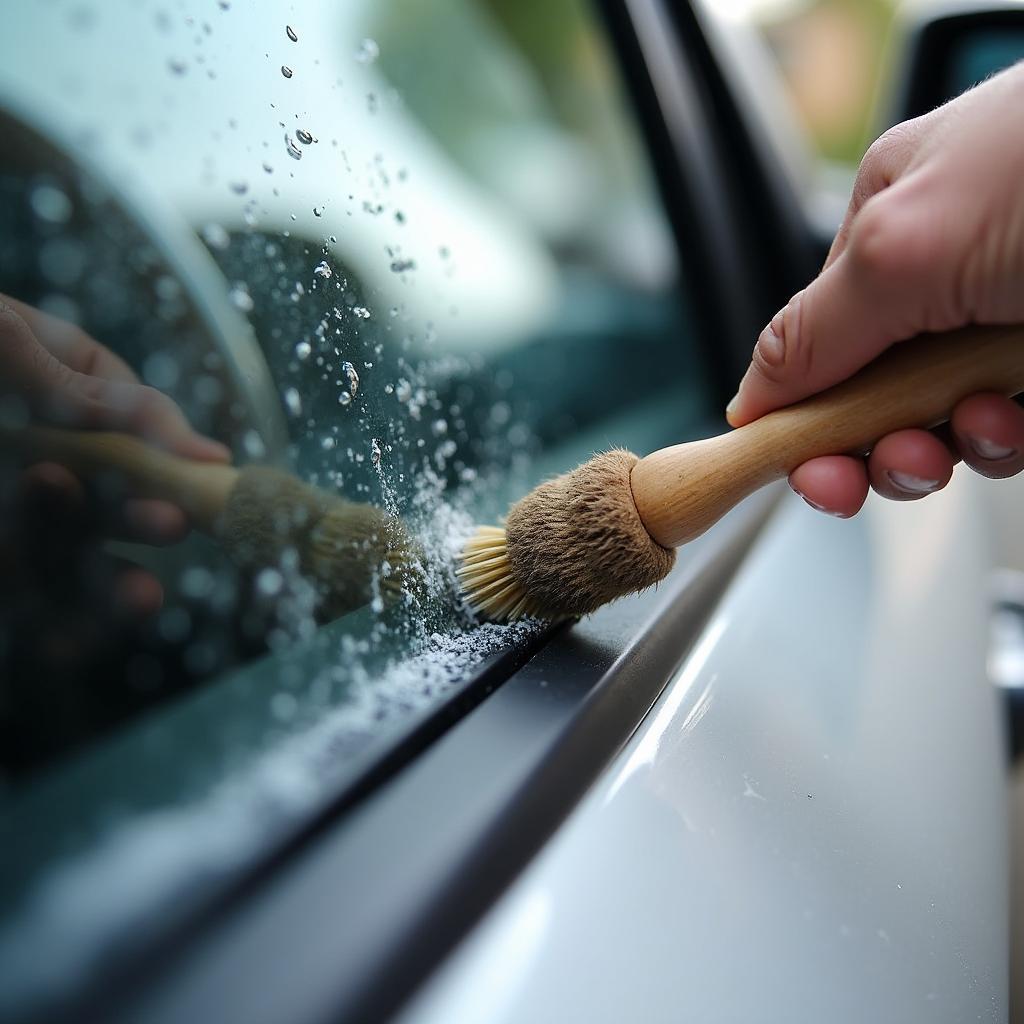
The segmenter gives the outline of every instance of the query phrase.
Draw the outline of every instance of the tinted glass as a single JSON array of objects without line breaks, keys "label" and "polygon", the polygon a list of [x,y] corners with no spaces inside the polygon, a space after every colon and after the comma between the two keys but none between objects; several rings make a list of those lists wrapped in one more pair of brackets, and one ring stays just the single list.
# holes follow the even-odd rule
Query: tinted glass
[{"label": "tinted glass", "polygon": [[[712,409],[674,245],[601,24],[586,4],[459,0],[302,4],[114,1],[20,4],[1,39],[0,292],[85,331],[178,405],[196,429],[229,444],[236,464],[269,463],[385,524],[400,527],[417,578],[407,587],[372,540],[370,570],[356,569],[343,608],[323,600],[294,545],[264,546],[242,564],[202,531],[165,548],[121,541],[111,523],[131,487],[117,473],[80,471],[81,503],[24,519],[25,427],[53,418],[20,397],[16,377],[3,367],[5,553],[21,574],[2,596],[4,829],[18,836],[6,859],[0,959],[14,998],[68,979],[113,936],[186,888],[192,896],[248,860],[330,797],[433,709],[454,696],[489,657],[537,636],[539,625],[477,626],[457,600],[451,558],[475,522],[491,521],[536,481],[612,444],[646,450],[699,432]],[[142,565],[163,588],[160,611],[123,620],[103,613],[120,573],[114,558]]]}]

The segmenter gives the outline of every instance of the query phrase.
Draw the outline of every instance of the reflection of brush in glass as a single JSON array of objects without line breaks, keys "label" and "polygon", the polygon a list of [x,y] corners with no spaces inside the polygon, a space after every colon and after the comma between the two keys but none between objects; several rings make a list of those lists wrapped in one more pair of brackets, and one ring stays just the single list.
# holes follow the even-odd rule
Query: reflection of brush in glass
[{"label": "reflection of brush in glass", "polygon": [[526,616],[557,620],[587,614],[613,599],[651,587],[668,574],[674,562],[674,548],[702,534],[739,501],[767,483],[785,477],[804,461],[823,455],[865,452],[881,437],[900,429],[934,426],[946,420],[962,397],[985,390],[1012,396],[1024,390],[1024,331],[1018,327],[973,328],[901,343],[842,384],[725,434],[660,450],[640,459],[622,449],[598,455],[573,471],[542,484],[512,507],[504,529],[482,526],[466,545],[458,574],[470,606],[484,617],[502,622]]},{"label": "reflection of brush in glass", "polygon": [[355,503],[311,488],[289,474],[264,466],[236,467],[192,461],[161,451],[125,434],[34,427],[0,434],[0,445],[27,462],[49,461],[63,465],[84,479],[128,489],[136,497],[168,500],[184,510],[195,528],[218,540],[238,566],[249,570],[277,566],[288,549],[295,549],[300,572],[315,584],[319,592],[318,616],[326,620],[371,602],[378,587],[382,598],[394,598],[421,587],[418,559],[400,522],[372,505]]}]

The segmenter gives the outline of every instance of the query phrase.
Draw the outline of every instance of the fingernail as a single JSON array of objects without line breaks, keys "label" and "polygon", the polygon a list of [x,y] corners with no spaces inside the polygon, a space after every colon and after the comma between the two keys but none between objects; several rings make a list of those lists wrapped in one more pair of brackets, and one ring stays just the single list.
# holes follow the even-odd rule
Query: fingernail
[{"label": "fingernail", "polygon": [[926,479],[910,474],[895,470],[885,472],[891,483],[898,489],[911,494],[925,494],[932,493],[940,487],[940,480]]},{"label": "fingernail", "polygon": [[983,438],[969,437],[968,442],[973,451],[982,459],[993,461],[1008,459],[1018,454],[1015,448],[1002,445]]},{"label": "fingernail", "polygon": [[832,510],[813,501],[804,495],[794,489],[794,492],[809,506],[816,511],[833,517],[843,519],[848,518],[845,514]]},{"label": "fingernail", "polygon": [[726,418],[730,420],[738,408],[740,395],[738,390],[737,392],[727,405],[725,411]]}]

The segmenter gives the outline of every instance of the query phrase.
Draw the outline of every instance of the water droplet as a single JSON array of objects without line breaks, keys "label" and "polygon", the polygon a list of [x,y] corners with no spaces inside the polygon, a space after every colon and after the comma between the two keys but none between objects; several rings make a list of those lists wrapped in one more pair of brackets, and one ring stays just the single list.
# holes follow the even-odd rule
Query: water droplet
[{"label": "water droplet", "polygon": [[249,187],[247,182],[243,181],[235,181],[230,183],[230,189],[236,194],[243,195],[247,192]]},{"label": "water droplet", "polygon": [[371,609],[374,613],[379,614],[384,610],[384,602],[381,596],[377,595],[372,600],[370,606]]},{"label": "water droplet", "polygon": [[311,133],[304,129],[296,129],[296,136],[299,142],[305,145],[312,144],[315,140]]},{"label": "water droplet", "polygon": [[389,383],[384,387],[385,394],[389,395],[393,394],[395,389],[393,385]]},{"label": "water droplet", "polygon": [[351,404],[352,400],[352,395],[347,391],[344,390],[340,392],[338,399],[338,403],[343,406],[347,406]]},{"label": "water droplet", "polygon": [[391,271],[395,273],[401,273],[415,269],[416,265],[415,261],[411,259],[396,259],[391,262],[390,267]]},{"label": "water droplet", "polygon": [[245,282],[239,281],[233,284],[228,296],[232,304],[240,311],[246,313],[250,312],[254,307],[254,303]]},{"label": "water droplet", "polygon": [[372,38],[364,38],[361,42],[356,52],[355,57],[356,61],[362,64],[367,65],[373,63],[378,57],[380,52],[378,44]]},{"label": "water droplet", "polygon": [[432,431],[435,436],[442,436],[447,433],[449,427],[445,419],[438,419],[433,422],[431,427]]},{"label": "water droplet", "polygon": [[269,163],[265,162],[262,165],[264,171],[269,174],[273,172],[273,167]]},{"label": "water droplet", "polygon": [[403,403],[408,402],[412,396],[412,388],[410,383],[404,379],[399,379],[395,392],[398,400]]},{"label": "water droplet", "polygon": [[318,263],[313,272],[317,276],[324,279],[329,279],[334,275],[330,267],[324,259]]},{"label": "water droplet", "polygon": [[381,460],[382,452],[381,446],[379,440],[375,438],[372,438],[370,447],[371,455],[371,461],[374,468],[379,468]]},{"label": "water droplet", "polygon": [[329,435],[323,437],[321,440],[321,448],[328,451],[335,449],[337,442],[335,438]]},{"label": "water droplet", "polygon": [[357,317],[363,319],[369,319],[371,315],[370,311],[366,307],[360,306],[354,306],[352,309],[352,313]]},{"label": "water droplet", "polygon": [[302,405],[299,393],[295,387],[289,387],[284,391],[283,396],[285,405],[289,413],[294,416],[299,416],[302,412]]},{"label": "water droplet", "polygon": [[39,185],[32,190],[29,199],[30,204],[35,215],[44,221],[56,224],[66,223],[70,218],[73,210],[71,201],[64,191],[53,185]]},{"label": "water droplet", "polygon": [[282,75],[287,79],[291,79],[293,76],[293,70],[286,65],[281,65],[281,71]]},{"label": "water droplet", "polygon": [[349,385],[349,390],[354,398],[358,392],[360,382],[358,374],[355,367],[351,362],[346,360],[342,364],[341,369],[348,379]]},{"label": "water droplet", "polygon": [[246,455],[253,459],[259,459],[265,456],[266,450],[264,442],[259,433],[254,429],[249,429],[244,435],[242,439],[242,445]]},{"label": "water droplet", "polygon": [[218,5],[221,10],[226,10],[230,9],[230,0],[219,0]]},{"label": "water droplet", "polygon": [[286,148],[288,155],[297,160],[301,160],[303,155],[302,151],[296,144],[289,134],[285,133],[285,137]]},{"label": "water droplet", "polygon": [[315,217],[322,217],[324,210],[324,206],[318,207],[313,207],[313,213]]},{"label": "water droplet", "polygon": [[298,42],[298,37],[296,32],[290,25],[286,25],[286,31],[287,37],[293,42]]},{"label": "water droplet", "polygon": [[218,223],[212,222],[204,226],[202,230],[202,236],[207,245],[213,249],[222,250],[226,249],[230,243],[230,237],[227,231]]},{"label": "water droplet", "polygon": [[184,75],[187,69],[187,63],[180,59],[173,58],[168,60],[168,69],[174,74],[180,76]]},{"label": "water droplet", "polygon": [[284,581],[282,574],[279,570],[272,568],[265,568],[256,576],[256,588],[262,594],[268,596],[273,596],[279,593],[283,585]]},{"label": "water droplet", "polygon": [[312,349],[310,343],[306,341],[301,341],[296,344],[294,351],[295,355],[300,361],[304,361],[310,356]]}]

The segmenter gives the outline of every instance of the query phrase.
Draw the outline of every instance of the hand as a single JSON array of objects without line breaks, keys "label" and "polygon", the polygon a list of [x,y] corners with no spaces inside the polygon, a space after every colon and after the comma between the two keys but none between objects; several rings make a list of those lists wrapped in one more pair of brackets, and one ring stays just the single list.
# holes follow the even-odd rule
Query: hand
[{"label": "hand", "polygon": [[[228,448],[194,432],[175,403],[157,390],[143,385],[121,359],[76,327],[5,296],[0,296],[0,420],[6,428],[37,419],[69,427],[116,430],[137,434],[155,445],[196,460],[227,461]],[[88,578],[90,597],[116,612],[139,616],[159,609],[163,591],[156,579],[139,568],[96,556],[97,542],[105,535],[157,545],[177,542],[188,532],[185,512],[171,503],[124,496],[113,509],[99,509],[88,485],[59,464],[43,463],[26,468],[5,496],[6,513],[0,526],[0,561],[8,587],[66,592],[74,577]]]},{"label": "hand", "polygon": [[[893,127],[871,146],[860,166],[849,207],[819,276],[782,309],[762,332],[738,392],[726,411],[730,423],[736,427],[846,379],[893,344],[925,331],[941,331],[969,324],[1024,323],[1024,131],[1019,114],[1024,107],[1024,64],[1019,64],[927,115]],[[1007,477],[1024,470],[1024,409],[1000,395],[978,393],[959,402],[947,427],[939,431],[903,430],[880,439],[866,460],[847,456],[814,458],[791,473],[790,486],[812,506],[841,517],[853,516],[865,501],[869,483],[880,495],[897,500],[914,500],[945,487],[959,458],[985,477]]]}]

